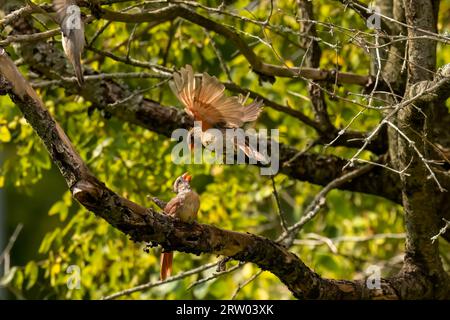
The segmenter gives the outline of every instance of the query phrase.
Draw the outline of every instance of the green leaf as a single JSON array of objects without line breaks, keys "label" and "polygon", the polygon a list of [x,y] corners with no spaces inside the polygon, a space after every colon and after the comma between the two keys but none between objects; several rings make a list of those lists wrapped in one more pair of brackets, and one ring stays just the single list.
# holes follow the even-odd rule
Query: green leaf
[{"label": "green leaf", "polygon": [[50,249],[51,245],[55,238],[58,232],[59,234],[60,230],[58,227],[54,232],[50,232],[46,234],[41,244],[39,249],[39,253],[46,253]]},{"label": "green leaf", "polygon": [[10,141],[11,140],[11,136],[10,132],[6,126],[0,126],[0,141],[5,143]]},{"label": "green leaf", "polygon": [[25,274],[28,278],[28,282],[26,288],[28,290],[32,287],[33,287],[36,282],[38,277],[39,269],[37,265],[34,261],[30,261],[26,266],[25,270]]},{"label": "green leaf", "polygon": [[68,214],[69,207],[68,209],[68,207],[64,201],[58,201],[52,206],[48,213],[50,216],[54,215],[59,214],[61,222],[62,221],[64,221]]},{"label": "green leaf", "polygon": [[24,276],[23,272],[19,269],[18,268],[14,276],[14,286],[19,289],[22,289],[23,282],[24,278]]}]

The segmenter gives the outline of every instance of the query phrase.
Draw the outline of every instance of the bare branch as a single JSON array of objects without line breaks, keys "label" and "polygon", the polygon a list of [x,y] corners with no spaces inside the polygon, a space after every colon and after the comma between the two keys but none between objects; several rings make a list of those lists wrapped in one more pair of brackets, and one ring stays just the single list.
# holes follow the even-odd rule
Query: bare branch
[{"label": "bare branch", "polygon": [[[20,97],[9,88],[5,88],[26,119],[44,143],[53,161],[59,168],[71,191],[74,198],[87,209],[103,219],[116,228],[127,234],[135,241],[144,241],[154,245],[159,244],[166,250],[175,250],[197,254],[208,253],[230,257],[236,260],[256,263],[262,270],[269,270],[278,277],[298,298],[323,299],[331,298],[344,299],[360,297],[383,297],[399,298],[398,291],[391,281],[382,280],[382,292],[368,289],[363,282],[325,279],[312,271],[295,255],[279,244],[268,239],[250,234],[223,230],[212,226],[185,222],[143,207],[116,194],[91,174],[64,132],[45,108],[43,103],[27,93]],[[2,66],[7,65],[11,68],[16,68],[2,48],[0,55]],[[329,187],[339,183],[339,180]]]},{"label": "bare branch", "polygon": [[234,300],[241,290],[246,286],[253,281],[261,274],[262,274],[263,270],[260,270],[252,276],[250,278],[243,282],[239,284],[234,293],[232,294],[231,299],[232,300]]},{"label": "bare branch", "polygon": [[438,234],[432,237],[431,239],[433,243],[442,235],[445,233],[450,226],[450,221],[443,218],[444,219],[442,219],[445,223],[444,227],[441,228]]},{"label": "bare branch", "polygon": [[[192,119],[184,112],[178,108],[164,106],[152,100],[144,98],[142,94],[136,95],[125,86],[120,84],[107,76],[96,75],[93,70],[85,67],[85,77],[89,80],[91,76],[98,81],[90,81],[90,86],[84,86],[81,92],[70,82],[62,82],[61,85],[69,92],[76,93],[99,108],[106,111],[116,118],[169,137],[174,130],[180,128],[189,129],[193,124]],[[346,164],[347,160],[333,156],[323,156],[311,153],[300,153],[297,149],[280,144],[280,166],[283,173],[297,179],[321,185],[325,185],[340,175],[342,167]],[[399,189],[399,178],[394,174],[385,174],[380,170],[374,170],[367,176],[357,178],[342,186],[342,189],[378,195],[399,203],[401,201]],[[69,70],[61,70],[61,66],[65,65],[65,59],[64,54],[56,55],[53,45],[49,43],[42,43],[30,45],[27,43],[22,50],[31,52],[32,48],[36,47],[40,50],[40,55],[28,55],[24,57],[28,65],[33,66],[34,71],[44,76],[61,79],[61,74],[69,74]],[[164,69],[151,64],[155,77],[165,77],[172,74],[171,69]],[[118,108],[112,107],[115,102],[125,99],[131,96],[135,98]],[[57,73],[48,73],[53,67]],[[270,104],[268,100],[264,102],[275,108],[275,104]],[[226,84],[231,91],[235,89]],[[252,97],[257,97],[257,93]]]},{"label": "bare branch", "polygon": [[[0,256],[0,266],[7,258],[5,257],[9,256],[10,253],[21,231],[23,227],[23,224],[19,223],[16,227],[8,242],[8,243]],[[5,273],[9,268],[5,267]]]},{"label": "bare branch", "polygon": [[302,77],[314,80],[330,81],[330,79],[334,82],[335,78],[340,83],[355,84],[363,86],[369,86],[373,81],[371,77],[349,73],[323,70],[311,68],[300,68],[280,66],[265,63],[260,59],[240,36],[232,30],[223,25],[216,22],[205,17],[186,7],[178,5],[174,5],[157,10],[136,14],[129,14],[102,9],[101,18],[111,21],[115,21],[129,23],[143,22],[162,23],[180,17],[224,36],[235,45],[246,58],[256,73],[271,77],[275,76],[282,77],[298,78]]},{"label": "bare branch", "polygon": [[104,297],[103,296],[102,300],[111,300],[116,299],[119,297],[129,295],[133,293],[146,290],[172,282],[177,281],[192,275],[197,274],[208,269],[213,267],[217,265],[217,261],[212,263],[206,264],[196,268],[183,272],[177,274],[177,275],[170,277],[165,280],[162,280],[154,282],[150,282],[143,284],[124,290],[115,293]]},{"label": "bare branch", "polygon": [[287,227],[287,223],[286,223],[283,211],[282,212],[279,196],[276,187],[275,180],[274,176],[271,176],[272,185],[273,189],[273,194],[275,198],[278,210],[277,210],[283,232],[287,232],[288,231]]}]

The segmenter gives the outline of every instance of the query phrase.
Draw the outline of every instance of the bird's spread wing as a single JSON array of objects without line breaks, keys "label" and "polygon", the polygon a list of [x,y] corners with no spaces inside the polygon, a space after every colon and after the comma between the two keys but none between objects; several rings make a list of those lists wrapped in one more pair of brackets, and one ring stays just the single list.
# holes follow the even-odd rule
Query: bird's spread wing
[{"label": "bird's spread wing", "polygon": [[263,102],[260,100],[254,100],[253,102],[248,105],[244,107],[244,111],[243,122],[252,122],[256,121],[260,114],[262,110],[262,106]]},{"label": "bird's spread wing", "polygon": [[196,83],[191,65],[187,65],[186,68],[181,68],[180,72],[175,72],[173,75],[173,81],[170,82],[170,86],[173,92],[184,105],[188,114],[194,117],[194,115],[191,110],[193,105],[195,95],[196,87]]},{"label": "bird's spread wing", "polygon": [[265,164],[269,163],[268,159],[261,153],[251,146],[244,143],[238,143],[240,142],[236,143],[237,147],[243,151],[249,158],[252,158],[264,164]]},{"label": "bird's spread wing", "polygon": [[244,114],[242,105],[237,97],[227,97],[224,93],[224,86],[220,83],[216,77],[210,77],[207,73],[203,73],[197,97],[196,97],[194,106],[202,116],[203,120],[213,125],[218,124],[229,127],[240,127],[243,123],[242,118]]},{"label": "bird's spread wing", "polygon": [[251,121],[255,121],[261,110],[261,102],[255,101],[245,108],[238,97],[227,97],[224,93],[225,87],[219,82],[217,78],[204,73],[203,74],[200,82],[196,81],[191,65],[187,65],[185,68],[181,68],[180,73],[174,73],[171,88],[185,107],[187,112],[197,121],[202,121],[202,129],[204,130],[215,126],[232,127],[240,127],[246,122]]}]

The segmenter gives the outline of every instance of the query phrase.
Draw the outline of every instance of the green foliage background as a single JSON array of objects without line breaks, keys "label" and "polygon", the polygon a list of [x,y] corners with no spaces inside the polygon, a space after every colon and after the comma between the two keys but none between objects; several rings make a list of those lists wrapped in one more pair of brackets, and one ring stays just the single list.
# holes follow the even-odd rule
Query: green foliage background
[{"label": "green foliage background", "polygon": [[[74,202],[57,170],[53,166],[43,145],[8,97],[0,96],[0,135],[2,160],[0,184],[5,193],[9,236],[20,221],[25,226],[13,250],[13,269],[0,281],[11,291],[11,298],[94,299],[140,284],[159,279],[159,248],[152,248],[149,253],[144,253],[145,244],[132,243],[127,237]],[[175,142],[144,129],[121,122],[98,111],[90,112],[90,104],[77,96],[67,96],[65,91],[56,87],[47,87],[38,91],[48,108],[62,126],[95,175],[114,191],[136,202],[151,206],[146,196],[150,194],[166,200],[172,198],[171,187],[173,179],[188,169],[193,175],[193,186],[201,196],[200,222],[231,230],[255,233],[274,239],[281,232],[270,178],[259,175],[259,170],[252,166],[197,165],[175,166],[170,159],[170,152]],[[300,234],[300,243],[291,249],[322,276],[334,278],[360,278],[370,265],[381,265],[383,276],[395,272],[400,265],[395,260],[403,251],[404,239],[385,239],[356,242],[338,242],[336,253],[324,242],[317,242],[318,237],[369,236],[380,233],[403,233],[402,208],[382,198],[334,190],[327,198],[327,204],[316,219],[308,224]],[[224,37],[211,33],[209,38],[202,28],[182,19],[151,28],[148,23],[134,24],[111,23],[95,42],[95,47],[126,57],[128,40],[134,28],[135,39],[130,45],[130,56],[136,59],[177,68],[191,63],[195,70],[207,72],[227,81],[214,47],[220,51],[230,70],[233,81],[279,103],[289,105],[313,117],[308,95],[306,82],[278,77],[274,84],[258,82],[257,74],[250,72],[248,63]],[[368,53],[351,41],[355,30],[373,33],[353,11],[345,10],[335,1],[314,1],[316,19],[325,23],[317,26],[323,52],[320,67],[367,74],[370,64]],[[223,15],[210,15],[203,10],[199,12],[240,32],[264,61],[293,66],[301,65],[304,50],[298,47],[296,8],[293,1],[278,1],[270,21],[274,28],[262,30],[261,26]],[[131,299],[226,299],[231,297],[237,286],[259,270],[255,265],[247,264],[240,270],[189,289],[190,284],[213,273],[214,269],[169,284],[133,294]],[[275,180],[282,199],[282,207],[289,223],[297,222],[320,187],[278,175]],[[256,128],[279,128],[281,142],[302,149],[315,138],[315,132],[297,120],[266,107]],[[237,299],[292,299],[291,294],[277,278],[268,272],[263,272],[257,279],[244,287],[238,295]],[[125,84],[134,89],[147,89],[145,96],[167,105],[180,105],[165,83],[155,87],[158,79],[127,79]],[[103,73],[144,71],[86,51],[84,59],[93,68]],[[358,106],[326,97],[334,126],[342,127],[360,110]],[[175,253],[174,274],[217,260],[216,256]],[[252,10],[245,10],[250,1],[238,1],[227,8],[235,8],[239,15],[264,21],[269,13],[269,1],[260,1]],[[351,127],[356,130],[368,130],[380,120],[380,113],[367,110]],[[81,285],[79,290],[68,290],[66,283],[70,275],[65,272],[70,264],[81,267]],[[365,104],[363,98],[347,92],[361,93],[361,88],[354,86],[334,88],[337,94]],[[449,31],[450,3],[442,1],[439,32]],[[356,150],[317,146],[311,151],[348,157]],[[86,27],[86,38],[90,40],[106,21],[95,21]],[[450,49],[439,46],[438,66],[450,61]],[[40,16],[45,25],[38,25],[43,31],[56,26]],[[117,11],[127,7],[130,2],[111,6]],[[217,6],[221,1],[202,1],[207,6]],[[167,52],[171,32],[174,37]],[[448,267],[448,254],[444,258]],[[331,23],[340,27],[330,28]]]}]

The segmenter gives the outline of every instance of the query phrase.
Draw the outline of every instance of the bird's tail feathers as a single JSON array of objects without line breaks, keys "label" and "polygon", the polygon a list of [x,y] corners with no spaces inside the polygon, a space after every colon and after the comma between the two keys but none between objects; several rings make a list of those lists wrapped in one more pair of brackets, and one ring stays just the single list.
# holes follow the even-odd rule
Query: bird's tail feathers
[{"label": "bird's tail feathers", "polygon": [[259,152],[254,148],[244,143],[237,143],[237,146],[250,158],[252,158],[264,164],[266,164],[269,162],[266,156]]},{"label": "bird's tail feathers", "polygon": [[83,71],[82,65],[80,60],[75,60],[73,65],[75,73],[77,80],[78,83],[80,87],[84,84],[84,80]]},{"label": "bird's tail feathers", "polygon": [[160,279],[163,280],[164,280],[171,275],[172,271],[173,257],[173,252],[163,252],[161,255]]}]

